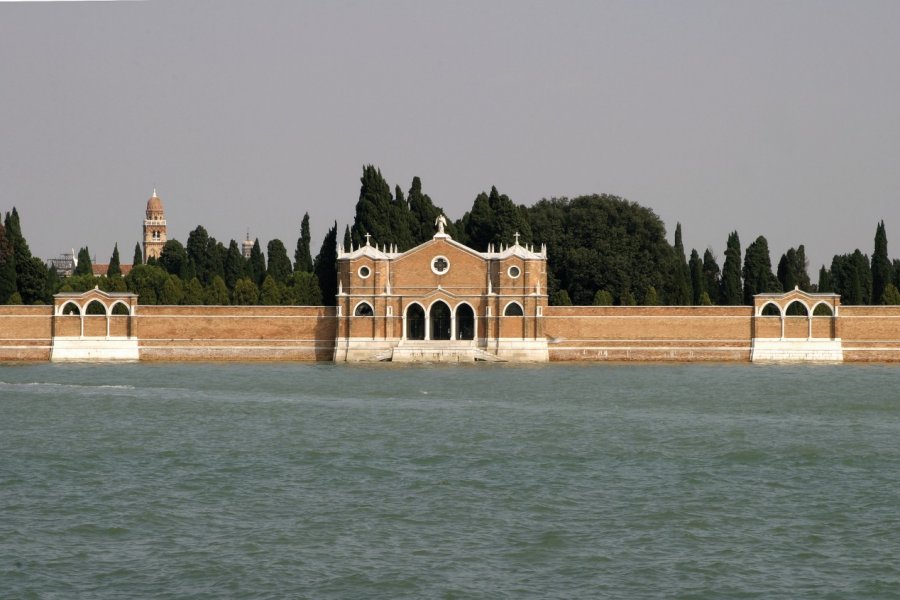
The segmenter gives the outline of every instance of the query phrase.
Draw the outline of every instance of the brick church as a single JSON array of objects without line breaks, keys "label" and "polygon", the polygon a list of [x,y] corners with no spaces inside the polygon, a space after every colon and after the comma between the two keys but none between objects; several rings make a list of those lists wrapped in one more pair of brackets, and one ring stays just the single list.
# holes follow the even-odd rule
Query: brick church
[{"label": "brick church", "polygon": [[436,222],[437,232],[431,240],[404,252],[372,244],[368,236],[365,244],[348,252],[338,245],[337,329],[335,361],[364,361],[387,360],[402,362],[429,360],[441,361],[505,360],[548,361],[548,348],[541,318],[548,302],[546,248],[539,250],[516,243],[510,246],[479,252],[453,240],[444,230],[446,220],[441,215]]}]

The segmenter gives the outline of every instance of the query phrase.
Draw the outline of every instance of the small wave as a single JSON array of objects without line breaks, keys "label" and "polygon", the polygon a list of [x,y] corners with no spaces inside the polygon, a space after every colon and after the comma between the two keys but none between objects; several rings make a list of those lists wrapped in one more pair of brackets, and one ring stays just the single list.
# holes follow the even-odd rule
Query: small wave
[{"label": "small wave", "polygon": [[99,384],[76,384],[52,382],[4,382],[0,381],[0,386],[11,387],[42,387],[65,388],[90,389],[137,389],[131,385]]}]

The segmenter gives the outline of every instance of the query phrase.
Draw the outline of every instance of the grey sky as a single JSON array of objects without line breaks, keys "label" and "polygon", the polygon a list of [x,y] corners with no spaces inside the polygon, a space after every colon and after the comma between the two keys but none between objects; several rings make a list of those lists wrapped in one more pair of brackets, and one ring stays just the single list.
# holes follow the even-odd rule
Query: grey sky
[{"label": "grey sky", "polygon": [[892,257],[900,254],[900,2],[815,2],[419,2],[165,2],[0,4],[0,211],[18,206],[33,253],[46,258],[85,244],[105,263],[116,241],[127,263],[139,238],[144,205],[155,184],[165,205],[171,236],[182,240],[199,223],[219,240],[242,239],[247,229],[264,244],[277,236],[293,251],[303,211],[311,213],[315,254],[327,227],[336,219],[342,229],[352,218],[363,164],[377,164],[389,182],[407,190],[414,174],[422,178],[424,191],[454,219],[461,217],[479,192],[495,185],[518,203],[531,204],[543,197],[611,192],[652,208],[664,219],[670,238],[680,220],[687,249],[712,247],[721,261],[728,232],[737,228],[744,246],[761,234],[768,238],[774,266],[787,247],[806,244],[813,280],[820,264],[857,247],[870,255],[877,220],[886,222]]}]

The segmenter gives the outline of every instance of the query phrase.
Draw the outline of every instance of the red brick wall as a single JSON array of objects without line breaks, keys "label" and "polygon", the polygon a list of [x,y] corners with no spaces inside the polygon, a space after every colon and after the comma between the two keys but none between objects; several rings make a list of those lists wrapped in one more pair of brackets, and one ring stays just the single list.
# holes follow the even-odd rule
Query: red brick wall
[{"label": "red brick wall", "polygon": [[52,335],[52,316],[53,308],[49,306],[0,306],[0,361],[37,360],[49,360]]}]

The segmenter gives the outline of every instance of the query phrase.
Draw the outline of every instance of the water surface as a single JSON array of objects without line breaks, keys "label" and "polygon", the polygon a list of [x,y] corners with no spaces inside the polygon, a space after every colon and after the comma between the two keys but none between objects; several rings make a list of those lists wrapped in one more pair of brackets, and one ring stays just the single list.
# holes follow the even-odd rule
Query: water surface
[{"label": "water surface", "polygon": [[63,365],[59,364],[0,365],[0,596],[16,598],[222,598],[574,598],[897,598],[900,594],[900,370],[895,366],[629,365],[468,366],[464,367],[267,364],[177,364]]}]

